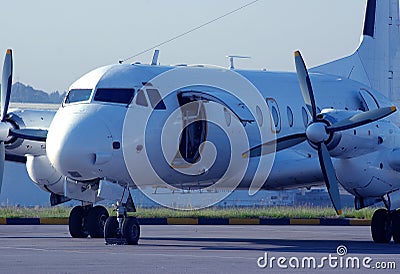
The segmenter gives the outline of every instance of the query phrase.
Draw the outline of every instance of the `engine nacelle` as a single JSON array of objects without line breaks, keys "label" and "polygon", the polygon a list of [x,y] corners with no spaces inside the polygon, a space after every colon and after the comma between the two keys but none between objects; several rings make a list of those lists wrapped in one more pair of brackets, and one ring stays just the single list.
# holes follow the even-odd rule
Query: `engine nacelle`
[{"label": "engine nacelle", "polygon": [[[377,151],[385,141],[385,144],[389,143],[393,143],[393,139],[395,135],[400,133],[398,127],[386,120],[379,120],[374,122],[361,126],[355,128],[333,133],[330,140],[329,139],[327,145],[331,156],[344,159],[357,157]],[[335,110],[323,110],[320,117],[329,124],[334,124],[338,121],[346,119],[358,113],[358,112]]]},{"label": "engine nacelle", "polygon": [[[49,128],[51,122],[55,114],[55,111],[31,110],[12,110],[7,116],[7,120],[14,128],[21,129],[25,128],[40,129],[45,129]],[[46,155],[46,147],[44,143],[30,140],[25,140],[18,138],[13,137],[9,141],[5,142],[6,146],[6,151],[12,154],[21,155]]]},{"label": "engine nacelle", "polygon": [[46,155],[35,156],[29,155],[27,157],[26,167],[30,178],[41,188],[46,191],[62,195],[64,194],[64,182],[63,177],[51,164]]}]

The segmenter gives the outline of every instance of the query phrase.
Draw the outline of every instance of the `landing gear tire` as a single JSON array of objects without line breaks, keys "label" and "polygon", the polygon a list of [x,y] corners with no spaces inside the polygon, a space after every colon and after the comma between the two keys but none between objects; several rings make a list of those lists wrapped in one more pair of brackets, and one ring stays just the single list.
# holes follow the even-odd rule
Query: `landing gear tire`
[{"label": "landing gear tire", "polygon": [[91,238],[103,238],[104,236],[104,231],[105,223],[107,219],[109,216],[109,214],[106,208],[102,206],[96,206],[94,207],[89,209],[88,215],[87,218],[87,226],[89,234]]},{"label": "landing gear tire", "polygon": [[140,225],[135,217],[124,217],[122,224],[122,228],[120,230],[119,223],[117,217],[111,216],[107,219],[104,228],[104,235],[106,244],[129,245],[137,245],[139,240],[140,234]]},{"label": "landing gear tire", "polygon": [[117,238],[121,235],[117,235],[120,234],[119,229],[119,224],[116,216],[111,216],[107,218],[107,219],[104,226],[104,236],[107,244],[107,239],[116,238]]},{"label": "landing gear tire", "polygon": [[375,243],[389,243],[391,239],[392,235],[392,220],[391,215],[389,211],[385,209],[377,209],[373,215],[371,222],[371,231],[372,237]]},{"label": "landing gear tire", "polygon": [[136,218],[134,217],[128,217],[124,219],[124,220],[122,228],[122,234],[124,238],[125,238],[128,245],[137,245],[139,240],[140,234],[140,226]]},{"label": "landing gear tire", "polygon": [[392,213],[392,231],[393,239],[396,244],[400,244],[400,210],[397,210]]},{"label": "landing gear tire", "polygon": [[89,234],[87,227],[86,220],[86,213],[83,207],[81,206],[77,206],[72,209],[72,210],[69,217],[69,229],[70,235],[74,238],[87,238]]}]

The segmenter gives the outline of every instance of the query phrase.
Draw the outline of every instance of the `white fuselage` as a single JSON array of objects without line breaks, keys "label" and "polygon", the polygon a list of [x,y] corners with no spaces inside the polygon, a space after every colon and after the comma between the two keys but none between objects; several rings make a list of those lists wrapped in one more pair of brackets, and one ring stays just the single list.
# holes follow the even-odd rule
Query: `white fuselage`
[{"label": "white fuselage", "polygon": [[[256,119],[253,123],[244,123],[234,114],[235,109],[204,99],[197,108],[197,119],[205,119],[207,123],[201,146],[199,160],[192,162],[177,152],[183,153],[180,146],[183,141],[182,130],[189,116],[190,108],[184,114],[176,99],[175,92],[163,97],[166,110],[155,110],[149,97],[149,89],[158,89],[162,93],[162,87],[152,85],[152,79],[175,68],[170,67],[139,65],[116,65],[98,69],[84,76],[71,86],[71,90],[87,89],[93,91],[83,100],[63,104],[52,121],[47,140],[47,155],[52,165],[64,176],[80,181],[102,178],[131,186],[139,183],[155,187],[161,186],[163,181],[174,187],[189,188],[210,186],[218,179],[237,182],[239,188],[249,188],[253,183],[265,189],[282,189],[316,185],[323,183],[316,150],[307,142],[276,153],[275,158],[268,156],[244,159],[240,156],[248,147],[273,138],[303,132],[311,119],[302,99],[296,74],[259,71],[234,71],[244,78],[259,91],[258,95],[249,94],[255,104],[249,107]],[[400,187],[399,174],[393,167],[397,163],[392,151],[400,146],[399,114],[395,113],[387,118],[355,129],[344,131],[334,137],[328,145],[340,183],[350,192],[365,197],[379,197]],[[349,113],[391,105],[390,101],[378,93],[357,82],[327,75],[311,74],[318,110],[326,114],[328,119],[335,120]],[[94,100],[96,92],[100,89],[135,89],[135,98],[127,104]],[[242,137],[252,133],[255,123],[262,134],[256,138],[248,137],[247,141]],[[146,91],[147,105],[137,100],[139,90]],[[229,148],[218,130],[228,133],[231,151],[224,153]],[[221,69],[197,68],[211,74]],[[246,91],[237,95],[245,97]],[[215,122],[220,127],[212,127]],[[268,164],[262,158],[268,158]],[[154,165],[159,169],[154,172]],[[223,168],[223,174],[218,173]]]}]

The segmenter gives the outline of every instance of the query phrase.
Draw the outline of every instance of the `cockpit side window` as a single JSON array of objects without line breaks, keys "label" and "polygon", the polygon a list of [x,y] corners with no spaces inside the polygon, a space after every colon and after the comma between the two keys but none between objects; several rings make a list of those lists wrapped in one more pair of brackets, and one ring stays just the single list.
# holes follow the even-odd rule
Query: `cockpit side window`
[{"label": "cockpit side window", "polygon": [[126,105],[130,104],[131,101],[134,95],[134,89],[124,88],[98,88],[95,95],[93,100],[96,101],[114,103],[126,104]]},{"label": "cockpit side window", "polygon": [[136,104],[138,105],[147,107],[148,105],[147,100],[146,98],[143,90],[139,90],[137,93],[136,98]]},{"label": "cockpit side window", "polygon": [[152,108],[161,110],[162,109],[166,109],[166,107],[164,103],[158,90],[156,89],[148,89],[146,90],[151,104]]},{"label": "cockpit side window", "polygon": [[77,102],[88,101],[91,95],[92,91],[92,89],[71,89],[65,99],[64,103],[66,104],[73,103]]}]

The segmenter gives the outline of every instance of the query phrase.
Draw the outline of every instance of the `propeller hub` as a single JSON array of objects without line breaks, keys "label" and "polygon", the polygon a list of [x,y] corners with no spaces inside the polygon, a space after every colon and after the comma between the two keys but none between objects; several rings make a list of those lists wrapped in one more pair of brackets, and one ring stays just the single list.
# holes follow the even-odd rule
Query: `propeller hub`
[{"label": "propeller hub", "polygon": [[314,144],[318,144],[324,142],[325,142],[329,139],[330,135],[327,131],[327,125],[323,122],[314,122],[309,125],[306,130],[306,134],[307,138],[310,142]]}]

